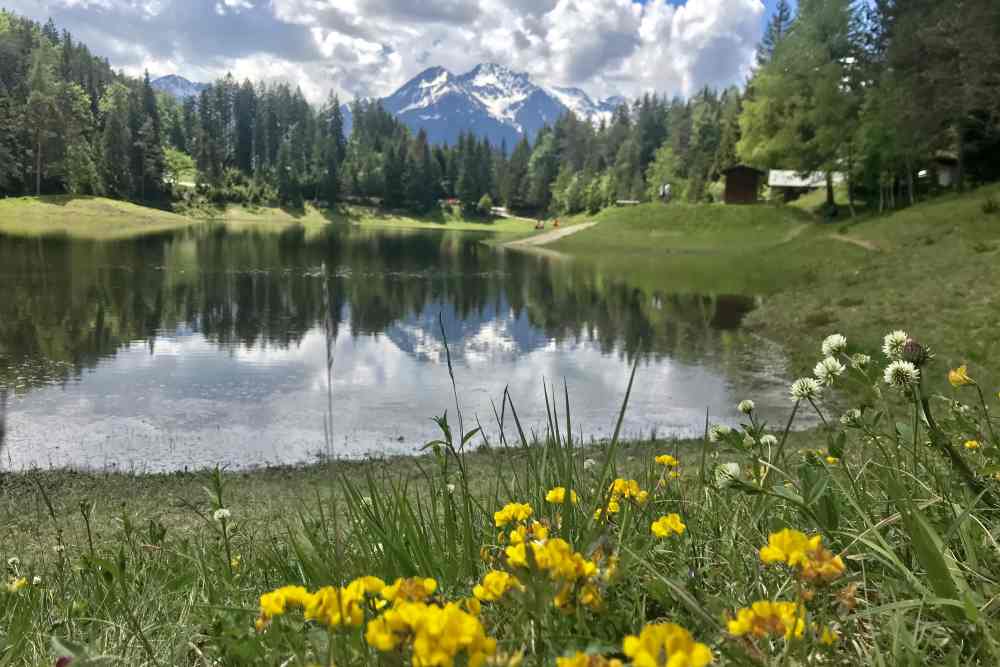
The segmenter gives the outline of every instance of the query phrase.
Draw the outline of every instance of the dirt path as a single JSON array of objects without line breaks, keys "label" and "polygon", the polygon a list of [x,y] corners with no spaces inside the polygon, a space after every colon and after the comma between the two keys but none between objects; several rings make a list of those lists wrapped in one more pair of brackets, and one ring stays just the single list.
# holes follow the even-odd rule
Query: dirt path
[{"label": "dirt path", "polygon": [[835,234],[830,234],[828,238],[860,247],[873,252],[880,252],[881,248],[873,242],[861,239],[854,238],[847,236]]},{"label": "dirt path", "polygon": [[505,247],[532,247],[543,246],[595,226],[597,222],[587,222],[572,226],[554,230],[526,238],[513,241],[504,244]]}]

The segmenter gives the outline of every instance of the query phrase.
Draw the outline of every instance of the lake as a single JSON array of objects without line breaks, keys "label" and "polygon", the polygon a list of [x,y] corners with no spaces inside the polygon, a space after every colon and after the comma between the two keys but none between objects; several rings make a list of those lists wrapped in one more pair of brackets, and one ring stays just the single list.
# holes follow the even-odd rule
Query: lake
[{"label": "lake", "polygon": [[[565,424],[563,382],[569,389],[574,437],[587,441],[611,435],[633,363],[638,359],[637,379],[623,428],[628,436],[701,435],[707,408],[715,421],[738,424],[737,402],[751,396],[770,422],[782,422],[790,409],[784,359],[778,349],[740,330],[741,317],[755,305],[750,297],[683,294],[669,285],[640,287],[581,262],[490,247],[484,234],[333,226],[308,233],[303,229],[235,231],[207,224],[171,233],[113,242],[0,236],[0,383],[6,406],[6,435],[0,465],[11,470],[39,467],[109,468],[147,472],[192,469],[220,464],[232,468],[310,462],[322,457],[355,457],[412,453],[439,433],[431,418],[447,412],[457,431],[457,417],[447,359],[450,352],[465,429],[484,428],[473,444],[500,442],[498,419],[506,387],[524,427],[542,436],[547,424],[543,384],[556,389],[560,422]],[[513,442],[516,432],[509,406],[503,409],[505,435]]]}]

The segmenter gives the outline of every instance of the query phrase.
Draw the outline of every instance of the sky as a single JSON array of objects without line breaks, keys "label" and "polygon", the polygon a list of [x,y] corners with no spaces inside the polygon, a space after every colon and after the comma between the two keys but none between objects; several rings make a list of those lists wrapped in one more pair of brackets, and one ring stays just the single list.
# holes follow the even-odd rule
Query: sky
[{"label": "sky", "polygon": [[44,22],[49,16],[117,68],[137,76],[147,68],[153,77],[174,73],[195,81],[211,81],[230,72],[239,79],[288,81],[299,86],[311,101],[320,102],[331,90],[342,98],[385,96],[427,67],[442,66],[460,74],[483,62],[495,62],[529,74],[537,83],[581,87],[596,98],[619,94],[632,97],[645,92],[687,96],[705,85],[716,87],[743,83],[749,71],[767,16],[776,0],[411,0],[0,0],[0,6]]}]

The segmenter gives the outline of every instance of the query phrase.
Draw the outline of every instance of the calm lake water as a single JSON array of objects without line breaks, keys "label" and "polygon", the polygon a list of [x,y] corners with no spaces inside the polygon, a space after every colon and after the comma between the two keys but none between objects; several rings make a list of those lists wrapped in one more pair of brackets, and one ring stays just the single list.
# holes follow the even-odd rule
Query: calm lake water
[{"label": "calm lake water", "polygon": [[[670,285],[644,290],[580,262],[493,249],[481,243],[483,235],[335,227],[308,235],[304,230],[235,232],[208,225],[168,234],[112,242],[0,237],[0,389],[6,403],[6,436],[0,458],[2,468],[75,467],[161,471],[223,465],[233,468],[305,462],[324,455],[352,457],[413,452],[438,433],[430,418],[446,412],[457,422],[444,341],[450,349],[466,430],[479,423],[494,445],[500,433],[493,407],[500,408],[507,387],[524,426],[543,434],[546,425],[543,381],[558,386],[560,420],[563,416],[562,382],[569,386],[574,434],[587,439],[610,436],[635,357],[640,365],[624,428],[628,435],[700,435],[708,408],[716,421],[738,423],[737,401],[751,395],[772,423],[788,416],[784,361],[779,352],[738,329],[741,318],[755,303],[744,297],[675,294]],[[332,437],[323,435],[329,397],[332,404]],[[507,408],[504,429],[510,437],[517,433]],[[328,393],[328,349],[333,361]]]}]

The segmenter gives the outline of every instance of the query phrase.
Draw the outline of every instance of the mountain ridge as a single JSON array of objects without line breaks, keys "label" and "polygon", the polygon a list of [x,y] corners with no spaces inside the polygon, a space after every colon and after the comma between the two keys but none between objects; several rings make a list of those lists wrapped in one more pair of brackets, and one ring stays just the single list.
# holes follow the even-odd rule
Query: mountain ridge
[{"label": "mountain ridge", "polygon": [[[610,121],[615,111],[626,99],[617,96],[596,100],[578,87],[544,86],[534,83],[528,74],[494,63],[482,63],[462,74],[456,74],[441,66],[430,67],[417,74],[391,94],[378,100],[386,110],[394,115],[415,132],[423,128],[432,144],[455,144],[460,134],[471,132],[477,136],[488,138],[494,146],[505,142],[510,150],[525,136],[532,140],[543,126],[552,124],[561,116],[571,111],[579,117],[594,124]],[[177,74],[158,78],[152,82],[153,87],[182,100],[199,94],[208,85],[189,81]],[[350,133],[351,117],[349,105],[344,105],[345,132]]]}]

